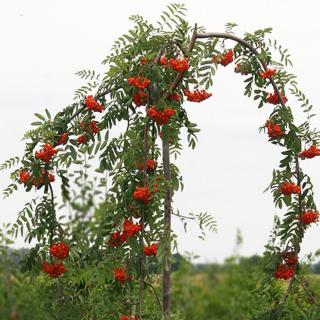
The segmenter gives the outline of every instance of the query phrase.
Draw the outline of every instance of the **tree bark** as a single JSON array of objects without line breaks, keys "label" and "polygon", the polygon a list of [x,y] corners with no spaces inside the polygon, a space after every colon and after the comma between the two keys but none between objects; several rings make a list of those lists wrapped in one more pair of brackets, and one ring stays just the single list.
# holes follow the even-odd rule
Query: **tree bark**
[{"label": "tree bark", "polygon": [[170,319],[170,294],[171,280],[170,276],[171,270],[171,240],[170,242],[171,234],[171,185],[170,187],[171,179],[170,160],[169,143],[168,138],[164,138],[162,144],[163,167],[165,180],[168,184],[166,188],[164,203],[164,250],[163,273],[163,310],[167,318]]},{"label": "tree bark", "polygon": [[[171,277],[171,210],[172,194],[171,181],[170,158],[169,141],[168,137],[164,137],[162,141],[162,150],[163,164],[164,176],[167,183],[164,202],[164,246],[163,277],[163,310],[165,315],[168,320],[170,319],[170,311],[171,303],[170,299]],[[188,47],[188,55],[190,55],[194,47],[197,37],[197,26],[196,24]],[[184,73],[179,73],[176,77],[172,83],[170,87],[170,91],[175,90],[180,83],[183,78]]]}]

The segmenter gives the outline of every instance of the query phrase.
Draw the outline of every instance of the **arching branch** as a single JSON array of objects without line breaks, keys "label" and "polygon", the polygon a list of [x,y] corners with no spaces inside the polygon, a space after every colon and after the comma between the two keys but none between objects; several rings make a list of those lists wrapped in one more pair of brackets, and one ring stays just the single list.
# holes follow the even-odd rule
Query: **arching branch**
[{"label": "arching branch", "polygon": [[[243,39],[234,35],[226,33],[196,33],[196,39],[211,38],[219,38],[232,40],[240,44],[244,47],[250,50],[256,57],[261,64],[265,72],[267,70],[267,66],[264,61],[260,58],[259,53],[255,48]],[[284,108],[285,104],[282,98],[281,93],[278,87],[272,78],[270,78],[270,81],[274,89],[274,90],[277,94],[280,102]]]}]

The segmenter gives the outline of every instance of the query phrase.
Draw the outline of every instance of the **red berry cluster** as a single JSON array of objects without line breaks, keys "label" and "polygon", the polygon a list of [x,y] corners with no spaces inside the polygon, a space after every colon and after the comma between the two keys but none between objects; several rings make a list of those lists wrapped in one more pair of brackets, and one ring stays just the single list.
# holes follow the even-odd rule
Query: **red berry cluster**
[{"label": "red berry cluster", "polygon": [[274,124],[272,121],[268,120],[267,120],[266,124],[268,136],[271,138],[279,138],[283,137],[284,133],[284,132],[278,124]]},{"label": "red berry cluster", "polygon": [[96,121],[90,121],[88,125],[89,133],[90,131],[93,135],[98,133],[100,132],[100,128],[98,127],[97,126],[98,122]]},{"label": "red berry cluster", "polygon": [[168,95],[167,99],[171,101],[173,101],[177,103],[179,103],[181,100],[181,96],[176,92],[173,93],[169,95]]},{"label": "red berry cluster", "polygon": [[311,145],[309,148],[301,152],[299,155],[302,159],[308,158],[309,159],[313,158],[320,155],[320,149],[318,149],[316,145]]},{"label": "red berry cluster", "polygon": [[128,238],[134,237],[141,229],[141,226],[142,225],[133,223],[130,219],[125,219],[125,220],[123,224],[124,231],[123,232],[126,236]]},{"label": "red berry cluster", "polygon": [[56,258],[59,260],[65,259],[68,257],[70,248],[69,245],[68,245],[62,241],[61,241],[58,243],[52,244],[50,248],[50,254],[51,256]]},{"label": "red berry cluster", "polygon": [[200,90],[195,90],[192,92],[188,89],[184,89],[183,91],[185,95],[186,96],[188,101],[194,102],[198,102],[198,103],[207,99],[212,96],[212,94],[207,92],[204,90],[198,91]]},{"label": "red berry cluster", "polygon": [[[279,97],[277,93],[275,92],[273,93],[269,93],[269,94],[266,99],[266,100],[268,103],[276,105],[280,103]],[[281,96],[284,103],[285,103],[289,100],[283,95],[285,94],[281,93]]]},{"label": "red berry cluster", "polygon": [[80,145],[86,143],[88,140],[89,139],[88,136],[83,134],[84,135],[80,135],[77,139],[77,143]]},{"label": "red berry cluster", "polygon": [[[42,270],[50,276],[53,277],[58,277],[67,272],[66,268],[61,261],[55,262],[49,264],[48,265],[46,261],[42,261]],[[50,248],[50,255],[55,258],[59,260],[62,260],[67,258],[69,254],[69,246],[63,242],[61,240],[60,242],[56,244],[52,244]]]},{"label": "red berry cluster", "polygon": [[279,279],[282,279],[287,280],[291,278],[294,274],[294,272],[295,272],[293,267],[285,265],[286,264],[280,264],[277,268],[275,272],[274,271],[274,276]]},{"label": "red berry cluster", "polygon": [[301,192],[301,187],[293,183],[287,181],[281,184],[283,185],[280,186],[280,190],[282,194],[286,195],[295,194],[300,194]]},{"label": "red berry cluster", "polygon": [[117,267],[116,269],[115,267],[113,271],[115,280],[116,280],[121,283],[123,283],[131,279],[127,272],[125,267]]},{"label": "red berry cluster", "polygon": [[284,264],[280,264],[277,268],[275,272],[274,271],[274,276],[279,279],[282,279],[287,280],[291,278],[294,274],[294,268],[291,267]]},{"label": "red berry cluster", "polygon": [[308,225],[312,223],[317,221],[319,216],[318,212],[314,211],[306,211],[308,212],[303,212],[301,216],[301,221],[304,225]]},{"label": "red berry cluster", "polygon": [[295,267],[298,262],[298,258],[295,252],[290,251],[286,251],[281,254],[281,257],[283,261],[283,263],[278,265],[277,269],[274,274],[275,278],[287,280],[291,278],[294,275],[295,271]]},{"label": "red berry cluster", "polygon": [[132,100],[135,104],[137,108],[138,107],[145,105],[147,102],[147,95],[144,91],[140,90],[139,91],[133,94]]},{"label": "red berry cluster", "polygon": [[155,256],[157,255],[158,245],[157,243],[154,243],[150,245],[144,247],[144,254],[147,256]]},{"label": "red berry cluster", "polygon": [[127,241],[127,237],[125,233],[121,233],[118,231],[114,231],[116,232],[112,233],[110,238],[108,242],[109,246],[113,247],[117,247],[121,245],[123,243]]},{"label": "red berry cluster", "polygon": [[220,64],[224,66],[226,66],[232,62],[234,58],[233,55],[233,50],[229,49],[231,50],[227,50],[224,54],[220,55],[218,55],[212,58],[212,61],[218,64]]},{"label": "red berry cluster", "polygon": [[171,108],[166,108],[162,110],[157,110],[155,106],[151,106],[151,108],[148,108],[147,111],[147,115],[154,121],[159,125],[164,125],[168,123],[171,117],[175,115],[177,111]]},{"label": "red berry cluster", "polygon": [[152,195],[148,188],[149,187],[136,187],[135,192],[134,190],[133,196],[136,201],[139,201],[145,204],[146,204],[151,201],[152,197]]},{"label": "red berry cluster", "polygon": [[65,145],[67,143],[68,139],[68,134],[69,133],[65,132],[61,134],[58,140],[57,145]]},{"label": "red berry cluster", "polygon": [[[164,56],[162,56],[161,58],[160,56],[159,63],[162,67],[163,66],[167,65],[168,61],[166,57]],[[144,57],[140,59],[140,62],[143,67],[149,60],[146,58]],[[157,59],[154,59],[154,63],[155,61]]]},{"label": "red berry cluster", "polygon": [[157,165],[156,161],[152,160],[153,159],[149,159],[145,162],[147,163],[140,163],[138,164],[138,168],[141,172],[142,171],[145,169],[148,171],[154,171],[156,169],[156,165]]},{"label": "red berry cluster", "polygon": [[[164,56],[162,56],[161,58],[160,56],[159,63],[162,67],[163,66],[167,65],[168,61],[166,57]],[[146,63],[148,63],[149,60],[146,58],[144,57],[140,59],[140,62],[143,67]],[[155,58],[154,61],[155,63]]]},{"label": "red berry cluster", "polygon": [[67,270],[65,266],[61,263],[57,262],[55,263],[51,263],[47,264],[46,261],[42,261],[42,270],[50,276],[55,278],[60,276],[67,272]]},{"label": "red berry cluster", "polygon": [[85,143],[90,140],[89,139],[88,133],[94,135],[100,132],[100,128],[97,126],[98,122],[96,121],[92,121],[88,122],[80,122],[80,126],[86,133],[79,136],[78,135],[77,142],[80,145]]},{"label": "red berry cluster", "polygon": [[284,261],[285,264],[289,266],[293,266],[297,264],[298,260],[298,258],[295,253],[296,252],[289,251],[285,251],[283,252],[282,252],[281,256]]},{"label": "red berry cluster", "polygon": [[104,110],[104,106],[100,104],[96,101],[92,95],[88,96],[87,96],[85,100],[85,104],[88,110],[90,110],[96,112],[102,112]]},{"label": "red berry cluster", "polygon": [[186,71],[188,70],[190,66],[189,65],[189,59],[187,58],[179,58],[175,59],[171,58],[169,60],[169,64],[172,69],[176,71],[181,73]]},{"label": "red berry cluster", "polygon": [[39,159],[47,163],[48,163],[52,158],[58,151],[57,149],[53,149],[55,148],[50,144],[44,144],[43,148],[41,150],[37,151],[36,151],[35,155],[36,159]]},{"label": "red berry cluster", "polygon": [[26,184],[30,178],[31,176],[29,172],[25,170],[21,170],[19,173],[19,179],[22,183]]},{"label": "red berry cluster", "polygon": [[[45,184],[47,182],[49,182],[50,183],[55,181],[55,176],[51,173],[44,169],[41,169],[40,174],[40,176],[36,178],[34,176],[31,181],[34,186],[38,188]],[[19,179],[21,183],[27,184],[27,183],[31,177],[31,175],[28,171],[24,170],[21,170],[19,173]]]},{"label": "red berry cluster", "polygon": [[99,127],[97,126],[98,122],[96,121],[92,121],[88,122],[80,122],[80,127],[85,131],[94,135],[95,134],[99,133],[100,131]]},{"label": "red berry cluster", "polygon": [[260,77],[262,77],[264,79],[269,79],[273,77],[277,72],[275,69],[268,69],[264,72],[261,72],[261,71],[258,73]]},{"label": "red berry cluster", "polygon": [[40,174],[41,175],[37,178],[33,178],[32,180],[32,184],[37,188],[39,188],[47,182],[51,183],[55,181],[55,176],[51,173],[45,170],[46,169],[41,169]]},{"label": "red berry cluster", "polygon": [[139,318],[135,316],[130,316],[122,315],[120,318],[120,320],[139,320]]},{"label": "red berry cluster", "polygon": [[150,83],[150,80],[146,78],[143,78],[139,76],[137,77],[129,77],[127,81],[128,81],[129,85],[133,86],[141,90],[142,90],[148,87]]},{"label": "red berry cluster", "polygon": [[162,56],[159,60],[159,63],[162,67],[163,66],[167,65],[168,61],[166,57]]},{"label": "red berry cluster", "polygon": [[51,173],[45,170],[41,170],[41,175],[40,180],[41,180],[42,177],[42,182],[40,181],[41,185],[42,184],[44,183],[44,179],[47,179],[50,183],[55,181],[55,176]]},{"label": "red berry cluster", "polygon": [[133,223],[130,219],[126,219],[123,224],[123,232],[115,231],[111,236],[108,242],[109,246],[113,247],[117,247],[126,242],[129,238],[133,237],[141,230],[141,226],[138,224]]}]

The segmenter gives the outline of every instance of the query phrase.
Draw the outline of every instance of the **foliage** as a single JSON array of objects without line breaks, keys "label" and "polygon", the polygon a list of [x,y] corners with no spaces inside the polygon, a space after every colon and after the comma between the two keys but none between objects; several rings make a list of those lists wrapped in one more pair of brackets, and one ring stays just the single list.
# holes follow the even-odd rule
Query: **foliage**
[{"label": "foliage", "polygon": [[[155,26],[137,14],[130,17],[134,27],[115,41],[110,54],[102,60],[107,72],[100,75],[91,70],[83,70],[77,73],[86,83],[75,92],[74,102],[53,117],[46,108],[44,114],[35,114],[37,120],[31,124],[34,128],[25,134],[26,147],[23,157],[10,159],[0,166],[1,170],[20,165],[11,175],[12,183],[3,191],[6,197],[20,186],[28,192],[34,187],[44,194],[27,203],[18,215],[17,222],[7,231],[11,236],[24,235],[26,241],[36,243],[24,260],[25,277],[35,277],[46,299],[54,301],[48,314],[64,312],[64,318],[73,317],[88,319],[119,318],[121,314],[137,315],[142,320],[169,316],[169,283],[172,247],[176,242],[176,236],[171,229],[172,199],[174,192],[183,189],[182,177],[177,166],[170,160],[179,157],[182,147],[181,132],[186,129],[188,145],[194,149],[200,129],[189,119],[187,109],[183,104],[183,97],[192,102],[200,102],[212,96],[207,91],[213,84],[213,77],[220,66],[236,63],[235,71],[244,77],[244,95],[256,100],[260,109],[268,103],[275,105],[261,130],[266,130],[271,143],[281,148],[282,158],[269,186],[276,207],[284,211],[284,218],[275,225],[273,240],[266,246],[265,267],[268,272],[261,283],[260,291],[265,302],[256,305],[256,298],[244,293],[243,304],[252,306],[239,311],[239,317],[253,317],[264,309],[264,317],[286,316],[290,309],[283,310],[284,305],[292,303],[290,292],[296,293],[303,269],[297,261],[302,240],[309,223],[316,221],[318,217],[317,207],[313,199],[313,187],[310,177],[301,169],[301,160],[320,155],[317,145],[320,135],[316,129],[310,130],[312,105],[297,85],[296,77],[285,69],[292,64],[287,50],[270,38],[271,28],[245,33],[243,39],[234,36],[235,23],[226,24],[226,34],[205,33],[203,27],[191,27],[185,18],[185,6],[180,4],[169,4]],[[69,271],[61,277],[45,281],[45,274],[38,275],[41,265],[50,259],[50,267],[61,266],[61,261],[54,262],[50,250],[57,241],[67,242],[71,249],[65,265]],[[178,210],[176,214],[184,223],[189,219],[198,223],[202,239],[207,231],[216,231],[216,221],[207,213],[181,215]],[[308,119],[300,125],[295,124],[292,109],[287,103],[286,91],[295,96]],[[291,281],[285,295],[273,277],[288,276],[273,272],[281,266],[289,270]],[[238,276],[233,277],[232,271],[236,267],[230,262],[230,272],[226,278],[231,296],[238,297],[240,288],[231,286],[232,281],[239,282]],[[180,310],[176,308],[172,313],[172,319],[194,318],[193,310]],[[163,305],[158,302],[159,280],[156,275],[161,265],[163,270]],[[211,306],[218,309],[217,317],[231,316],[218,301]],[[156,257],[148,256],[143,249],[151,244],[156,245]],[[242,281],[245,288],[254,290],[253,277]],[[237,42],[234,47],[226,49],[225,42],[231,40]],[[304,217],[306,212],[311,212],[313,219],[306,223]],[[155,298],[159,309],[152,307]],[[60,196],[56,193],[60,182]]]},{"label": "foliage", "polygon": [[[188,257],[177,256],[179,263],[173,274],[172,301],[173,299],[172,319],[187,320],[211,320],[272,319],[267,311],[273,308],[274,296],[260,290],[263,273],[263,257],[257,256],[247,257],[241,257],[239,261],[234,257],[230,257],[222,264],[191,264]],[[72,271],[64,278],[49,283],[43,274],[31,279],[29,275],[20,272],[18,266],[13,260],[21,262],[24,252],[18,260],[14,258],[18,252],[8,253],[7,249],[2,251],[1,258],[0,315],[4,319],[57,319],[55,314],[59,313],[59,319],[114,319],[109,316],[117,303],[113,298],[111,287],[105,285],[104,267],[100,265],[90,267],[90,263],[84,262],[86,267]],[[304,319],[309,320],[317,320],[318,308],[313,304],[306,292],[300,289],[293,294],[281,319],[288,320]],[[145,292],[144,303],[148,315],[146,319],[159,319],[161,315],[158,308],[153,307],[157,304],[152,288],[148,287]],[[316,296],[320,294],[320,280],[317,274],[312,274],[304,279],[311,284],[310,289]],[[273,280],[270,284],[273,288],[274,295],[280,296],[288,285],[285,281],[280,283]],[[153,287],[160,293],[160,277],[153,274]],[[6,263],[6,273],[2,272]],[[309,270],[309,266],[305,264],[305,268]]]}]

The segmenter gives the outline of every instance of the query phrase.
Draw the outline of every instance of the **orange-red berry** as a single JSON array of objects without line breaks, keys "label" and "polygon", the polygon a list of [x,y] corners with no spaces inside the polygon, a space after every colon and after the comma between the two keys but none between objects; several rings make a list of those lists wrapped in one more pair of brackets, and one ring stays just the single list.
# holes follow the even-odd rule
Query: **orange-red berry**
[{"label": "orange-red berry", "polygon": [[150,245],[144,247],[144,254],[147,256],[155,256],[157,255],[158,245],[157,243],[154,243]]}]

